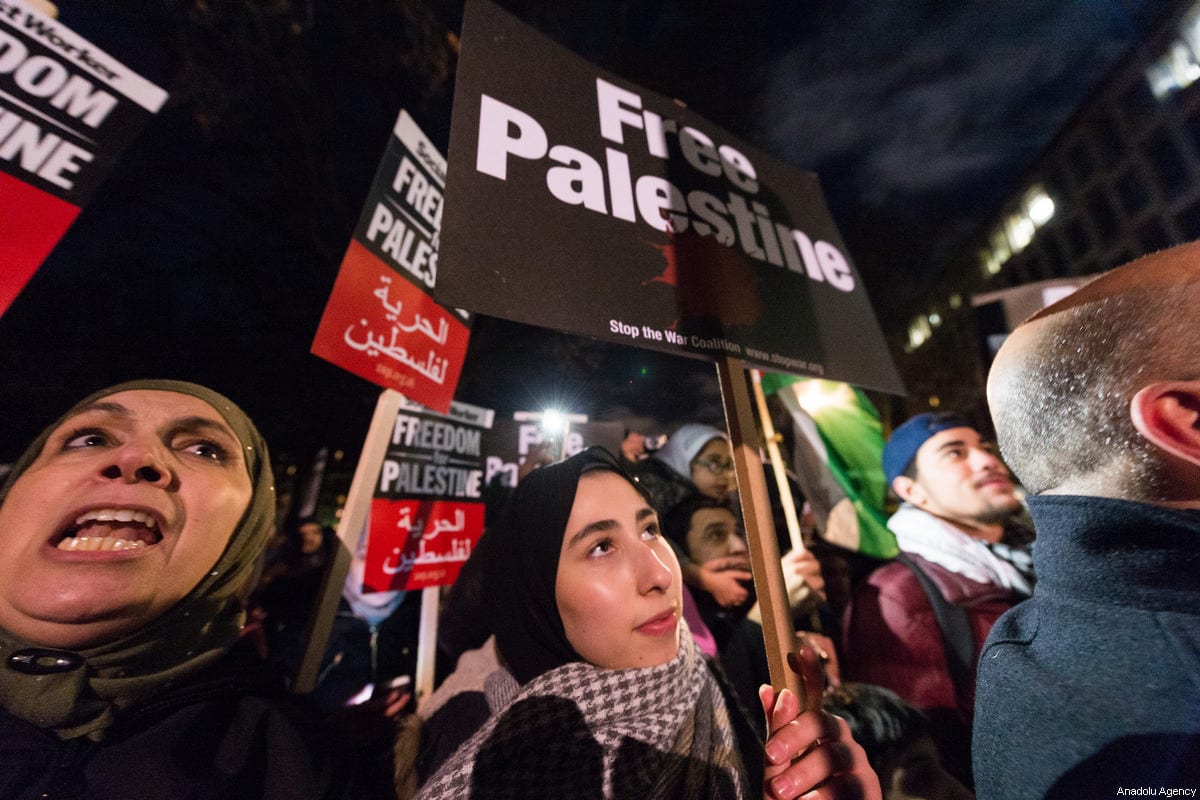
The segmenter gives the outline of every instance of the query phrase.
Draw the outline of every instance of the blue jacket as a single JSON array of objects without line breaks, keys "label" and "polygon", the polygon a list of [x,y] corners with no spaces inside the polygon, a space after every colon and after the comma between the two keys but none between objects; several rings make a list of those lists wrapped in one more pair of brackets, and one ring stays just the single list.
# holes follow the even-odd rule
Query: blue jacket
[{"label": "blue jacket", "polygon": [[1033,565],[1039,578],[1032,598],[1003,615],[990,632],[978,670],[973,758],[979,800],[1169,796],[1168,789],[1200,789],[1200,511],[1182,511],[1120,500],[1074,496],[1031,497],[1030,509],[1037,531]]}]

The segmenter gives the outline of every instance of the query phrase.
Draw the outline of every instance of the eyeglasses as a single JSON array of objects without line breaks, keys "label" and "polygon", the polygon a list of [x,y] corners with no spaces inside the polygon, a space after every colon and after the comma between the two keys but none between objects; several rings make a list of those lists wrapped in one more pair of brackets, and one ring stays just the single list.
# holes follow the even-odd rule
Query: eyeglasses
[{"label": "eyeglasses", "polygon": [[735,466],[733,460],[723,460],[713,457],[706,458],[698,458],[693,463],[703,467],[713,474],[718,476],[723,474],[735,472]]}]

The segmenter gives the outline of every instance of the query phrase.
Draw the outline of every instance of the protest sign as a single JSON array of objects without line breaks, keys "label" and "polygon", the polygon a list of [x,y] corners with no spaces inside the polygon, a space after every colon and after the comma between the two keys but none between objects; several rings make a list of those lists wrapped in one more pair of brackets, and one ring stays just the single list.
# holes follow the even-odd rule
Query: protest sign
[{"label": "protest sign", "polygon": [[405,111],[400,113],[312,343],[311,352],[357,375],[443,413],[449,410],[462,367],[469,335],[467,313],[439,305],[428,295],[438,278],[438,245],[446,162]]},{"label": "protest sign", "polygon": [[[489,486],[515,487],[520,466],[531,449],[549,436],[537,420],[495,419],[491,411],[455,401],[448,416],[437,414],[416,404],[402,403],[380,472],[370,515],[371,520],[364,586],[371,591],[422,588],[453,583],[483,530],[485,495]],[[618,453],[623,427],[617,422],[574,422],[559,446],[564,458],[597,444]]]},{"label": "protest sign", "polygon": [[482,313],[602,339],[715,360],[724,398],[772,684],[801,691],[784,655],[795,645],[759,452],[760,440],[746,383],[746,364],[792,373],[826,377],[900,394],[904,391],[863,286],[826,207],[816,176],[782,164],[671,100],[596,67],[541,36],[487,0],[468,0],[465,11],[450,144],[451,157],[438,300]]},{"label": "protest sign", "polygon": [[484,433],[492,425],[492,411],[454,402],[448,415],[437,414],[415,403],[403,402],[396,417],[371,505],[369,533],[363,587],[369,591],[409,590],[453,583],[484,529],[483,483]]},{"label": "protest sign", "polygon": [[826,207],[816,176],[785,165],[668,99],[604,71],[548,40],[494,5],[481,0],[469,3],[465,14],[450,143],[451,163],[436,295],[440,301],[477,312],[621,343],[715,359],[727,355],[774,370],[827,377],[894,392],[903,390],[863,286]]},{"label": "protest sign", "polygon": [[[418,696],[431,692],[436,632],[437,585],[453,582],[483,529],[483,505],[470,500],[478,497],[478,483],[468,462],[476,456],[463,452],[446,453],[438,441],[420,439],[412,456],[402,455],[401,418],[416,420],[411,430],[441,429],[419,405],[454,416],[453,397],[461,372],[469,335],[467,312],[441,306],[428,295],[438,278],[438,247],[447,162],[403,109],[398,117],[316,333],[310,352],[383,387],[338,530],[339,560],[330,571],[311,623],[296,686],[302,691],[312,690],[329,634],[350,551],[356,547],[365,527],[369,526],[363,589],[377,591],[424,588],[417,681]],[[376,483],[373,493],[361,488]]]},{"label": "protest sign", "polygon": [[[533,447],[552,437],[536,419],[540,414],[525,412],[516,412],[513,419],[497,419],[486,441],[484,467],[484,486],[490,486],[497,482],[509,487],[516,486],[520,466]],[[620,422],[572,422],[565,436],[560,435],[553,445],[553,458],[567,458],[591,446],[603,446],[615,455],[620,455],[620,444],[625,430]]]},{"label": "protest sign", "polygon": [[4,313],[72,223],[147,119],[161,108],[168,94],[65,26],[21,0],[0,0],[0,314]]}]

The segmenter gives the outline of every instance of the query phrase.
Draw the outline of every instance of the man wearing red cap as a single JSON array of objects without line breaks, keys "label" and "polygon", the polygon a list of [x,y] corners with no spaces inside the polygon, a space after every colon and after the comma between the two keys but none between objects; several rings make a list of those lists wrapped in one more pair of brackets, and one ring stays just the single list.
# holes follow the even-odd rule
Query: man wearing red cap
[{"label": "man wearing red cap", "polygon": [[844,622],[845,674],[848,679],[885,686],[927,714],[949,768],[969,781],[969,739],[974,699],[976,663],[985,638],[996,618],[1032,593],[1031,531],[1018,522],[1023,508],[1008,470],[971,422],[959,414],[927,412],[909,420],[895,430],[883,450],[884,473],[902,506],[888,521],[902,552],[901,558],[876,570],[857,590]]}]

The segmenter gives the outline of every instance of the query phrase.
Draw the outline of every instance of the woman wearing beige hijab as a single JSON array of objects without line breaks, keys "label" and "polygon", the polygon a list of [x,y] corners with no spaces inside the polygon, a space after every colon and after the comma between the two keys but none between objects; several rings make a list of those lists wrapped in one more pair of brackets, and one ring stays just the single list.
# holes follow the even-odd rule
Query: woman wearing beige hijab
[{"label": "woman wearing beige hijab", "polygon": [[274,515],[274,488],[265,444],[249,418],[228,399],[202,386],[176,381],[136,381],[100,391],[83,400],[33,442],[0,489],[0,741],[0,798],[317,798],[348,790],[346,778],[331,768],[333,753],[288,699],[267,689],[254,662],[235,649],[244,619],[243,599],[253,582]]}]

